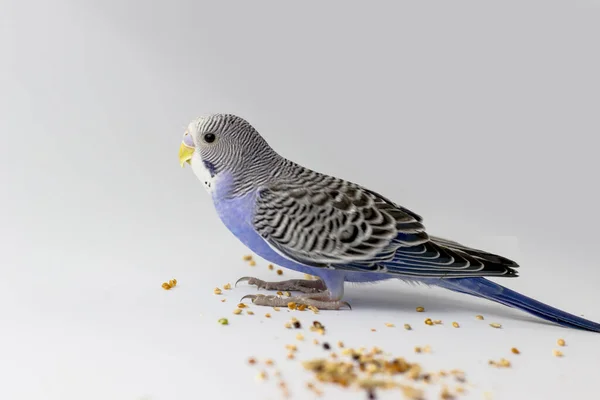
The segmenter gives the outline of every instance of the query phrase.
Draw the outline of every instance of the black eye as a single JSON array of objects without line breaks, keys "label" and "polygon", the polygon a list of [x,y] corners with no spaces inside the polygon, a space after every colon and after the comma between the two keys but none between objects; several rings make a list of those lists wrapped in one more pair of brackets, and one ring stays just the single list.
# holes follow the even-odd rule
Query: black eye
[{"label": "black eye", "polygon": [[214,142],[216,138],[214,134],[212,133],[206,133],[204,136],[204,141],[208,143],[210,143]]}]

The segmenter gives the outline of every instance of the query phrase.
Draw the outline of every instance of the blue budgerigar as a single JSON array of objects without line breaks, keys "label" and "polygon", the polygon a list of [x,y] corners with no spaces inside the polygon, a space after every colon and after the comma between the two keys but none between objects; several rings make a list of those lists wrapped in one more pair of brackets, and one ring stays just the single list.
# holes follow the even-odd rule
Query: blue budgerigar
[{"label": "blue budgerigar", "polygon": [[349,305],[342,301],[345,282],[375,282],[393,278],[437,286],[482,298],[520,309],[541,318],[564,326],[600,332],[599,324],[554,308],[490,281],[485,277],[516,277],[519,265],[510,259],[427,234],[421,216],[360,185],[310,170],[283,157],[274,151],[251,124],[236,115],[218,114],[193,120],[184,135],[179,154],[180,165],[189,164],[210,194],[219,217],[229,230],[252,251],[266,260],[289,269],[317,276],[319,280],[290,280],[279,282],[267,282],[247,276],[239,280],[269,290],[287,290],[302,293],[289,299],[270,295],[250,295],[254,305],[285,306],[290,302],[315,306],[320,309],[337,309]]}]

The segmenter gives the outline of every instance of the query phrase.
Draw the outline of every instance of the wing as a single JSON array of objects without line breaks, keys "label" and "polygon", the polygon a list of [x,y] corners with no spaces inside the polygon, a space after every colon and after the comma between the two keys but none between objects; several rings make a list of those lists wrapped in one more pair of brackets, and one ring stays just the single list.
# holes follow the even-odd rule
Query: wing
[{"label": "wing", "polygon": [[499,256],[466,247],[454,242],[428,236],[420,216],[361,186],[336,178],[309,171],[310,177],[299,175],[292,181],[283,181],[261,188],[258,192],[253,222],[255,228],[268,244],[288,258],[305,265],[361,272],[378,272],[410,277],[448,277],[516,275],[512,269],[518,267],[515,263]]}]

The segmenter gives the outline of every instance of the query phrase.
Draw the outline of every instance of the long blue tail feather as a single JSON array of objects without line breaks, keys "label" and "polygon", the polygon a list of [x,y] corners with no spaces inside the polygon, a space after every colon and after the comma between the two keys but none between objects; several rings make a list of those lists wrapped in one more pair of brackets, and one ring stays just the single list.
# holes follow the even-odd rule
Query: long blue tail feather
[{"label": "long blue tail feather", "polygon": [[474,278],[437,279],[428,283],[454,291],[488,299],[526,312],[545,320],[567,327],[591,331],[600,333],[600,324],[585,319],[550,306],[516,292],[503,286],[484,278],[478,277]]}]

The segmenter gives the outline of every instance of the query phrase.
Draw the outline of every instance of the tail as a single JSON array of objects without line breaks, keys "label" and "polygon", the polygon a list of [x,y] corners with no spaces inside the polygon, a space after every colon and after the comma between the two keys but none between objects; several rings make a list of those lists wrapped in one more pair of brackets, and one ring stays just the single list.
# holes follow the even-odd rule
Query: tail
[{"label": "tail", "polygon": [[475,278],[465,278],[443,279],[435,280],[432,284],[454,291],[488,299],[508,306],[522,310],[545,320],[567,327],[591,331],[600,333],[600,324],[585,319],[568,313],[547,305],[488,280],[484,278],[477,277]]}]

